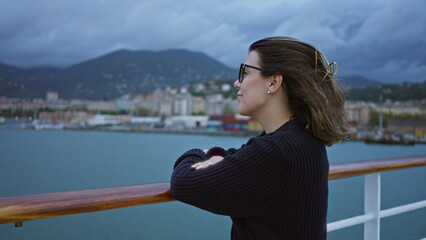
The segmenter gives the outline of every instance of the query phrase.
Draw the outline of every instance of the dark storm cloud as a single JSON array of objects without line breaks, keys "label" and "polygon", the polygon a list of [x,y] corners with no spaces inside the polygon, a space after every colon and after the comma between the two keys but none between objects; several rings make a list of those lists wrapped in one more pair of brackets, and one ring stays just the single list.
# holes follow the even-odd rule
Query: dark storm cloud
[{"label": "dark storm cloud", "polygon": [[[300,15],[296,15],[288,22],[277,28],[276,34],[289,34],[313,43],[319,48],[324,50],[331,59],[338,61],[341,72],[348,74],[358,74],[378,80],[387,82],[402,81],[425,81],[426,66],[425,62],[426,48],[426,43],[423,37],[426,33],[426,18],[423,12],[426,7],[426,1],[412,1],[359,1],[355,2],[341,1],[329,1],[328,10],[320,7],[318,2],[301,9]],[[306,15],[313,16],[307,20]]]},{"label": "dark storm cloud", "polygon": [[387,82],[404,81],[424,81],[426,70],[426,43],[423,37],[426,33],[426,17],[422,11],[426,8],[426,1],[421,0],[389,1],[382,0],[368,1],[344,1],[336,0],[314,1],[231,1],[227,0],[205,1],[186,0],[180,1],[165,0],[131,1],[80,1],[64,0],[60,1],[40,0],[29,1],[19,0],[14,1],[0,0],[0,62],[22,66],[57,65],[68,65],[98,56],[117,49],[148,49],[157,50],[175,48],[183,48],[204,52],[230,66],[234,67],[245,60],[247,49],[250,43],[266,36],[277,35],[293,36],[313,44],[323,51],[331,61],[338,61],[340,74],[356,74]]}]

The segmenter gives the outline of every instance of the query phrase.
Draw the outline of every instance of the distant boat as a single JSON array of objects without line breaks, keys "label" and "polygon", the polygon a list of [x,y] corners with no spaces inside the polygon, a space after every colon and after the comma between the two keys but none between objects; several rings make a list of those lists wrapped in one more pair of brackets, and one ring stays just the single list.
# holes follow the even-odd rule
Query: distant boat
[{"label": "distant boat", "polygon": [[27,124],[23,127],[25,128],[29,128],[37,130],[63,130],[65,126],[65,124],[63,123],[57,123],[53,124],[50,120],[43,121],[35,120],[30,124]]},{"label": "distant boat", "polygon": [[64,124],[62,123],[58,124],[42,124],[34,125],[35,130],[63,130],[64,128]]},{"label": "distant boat", "polygon": [[0,117],[0,124],[4,124],[5,122],[5,118],[4,117]]}]

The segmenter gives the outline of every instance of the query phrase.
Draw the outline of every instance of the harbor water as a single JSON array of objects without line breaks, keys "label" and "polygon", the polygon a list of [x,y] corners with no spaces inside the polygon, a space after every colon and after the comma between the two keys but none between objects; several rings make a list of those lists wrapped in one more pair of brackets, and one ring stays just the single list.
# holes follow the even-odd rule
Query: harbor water
[{"label": "harbor water", "polygon": [[[209,136],[85,131],[39,131],[2,128],[0,132],[0,197],[7,196],[97,188],[169,181],[175,159],[188,149],[195,148],[205,149],[215,146],[228,147],[238,147],[247,141],[249,137]],[[25,222],[22,228],[15,228],[13,224],[0,224],[0,239],[29,239],[33,240],[62,239],[186,239],[230,239],[231,222],[229,217],[216,215],[176,201],[167,203],[156,204],[92,213]],[[382,209],[385,209],[426,199],[426,167],[415,168],[382,173]],[[352,161],[426,154],[426,145],[404,146],[367,145],[362,142],[347,141],[327,149],[329,158],[331,164]],[[363,177],[352,178],[330,181],[328,222],[363,214],[364,184]],[[381,219],[381,239],[400,240],[418,240],[426,237],[426,208],[387,218]],[[363,238],[363,227],[361,225],[328,233],[328,240],[357,240]]]}]

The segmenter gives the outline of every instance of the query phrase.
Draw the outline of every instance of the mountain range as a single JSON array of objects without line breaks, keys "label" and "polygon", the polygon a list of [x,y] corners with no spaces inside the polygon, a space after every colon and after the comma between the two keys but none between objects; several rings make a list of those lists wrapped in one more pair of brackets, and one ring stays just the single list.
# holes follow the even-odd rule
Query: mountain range
[{"label": "mountain range", "polygon": [[[138,51],[120,50],[112,52],[94,59],[88,60],[65,68],[49,67],[22,68],[0,63],[0,96],[28,98],[44,98],[47,91],[57,91],[62,99],[78,98],[83,99],[90,99],[115,98],[128,93],[134,94],[151,92],[157,88],[163,88],[167,86],[180,86],[190,83],[202,82],[208,79],[217,80],[236,80],[238,70],[229,67],[203,53],[179,49],[160,51],[150,51],[144,50]],[[344,88],[352,88],[380,85],[380,83],[361,76],[347,76],[341,78]]]}]

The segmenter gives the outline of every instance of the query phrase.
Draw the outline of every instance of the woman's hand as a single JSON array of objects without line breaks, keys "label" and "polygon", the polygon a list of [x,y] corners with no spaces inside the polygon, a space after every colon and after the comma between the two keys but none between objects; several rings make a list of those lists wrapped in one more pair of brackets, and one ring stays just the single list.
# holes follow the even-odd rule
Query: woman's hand
[{"label": "woman's hand", "polygon": [[194,164],[190,167],[197,169],[195,170],[204,169],[217,163],[223,160],[223,157],[221,156],[212,156],[211,158],[205,161],[196,163],[197,164]]}]

